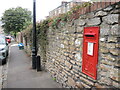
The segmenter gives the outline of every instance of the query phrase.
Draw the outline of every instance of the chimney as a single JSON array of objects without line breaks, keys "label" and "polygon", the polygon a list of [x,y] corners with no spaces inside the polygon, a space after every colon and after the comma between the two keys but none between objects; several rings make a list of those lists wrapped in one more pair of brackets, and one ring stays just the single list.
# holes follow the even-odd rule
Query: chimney
[{"label": "chimney", "polygon": [[65,5],[69,2],[65,1],[61,1],[63,2],[60,4]]}]

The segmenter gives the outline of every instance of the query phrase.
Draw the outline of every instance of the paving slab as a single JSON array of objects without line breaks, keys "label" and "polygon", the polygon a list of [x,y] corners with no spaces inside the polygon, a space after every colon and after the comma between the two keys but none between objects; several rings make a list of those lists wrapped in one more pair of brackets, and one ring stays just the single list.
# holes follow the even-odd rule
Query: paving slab
[{"label": "paving slab", "polygon": [[2,66],[0,66],[0,90],[1,90],[2,86]]}]

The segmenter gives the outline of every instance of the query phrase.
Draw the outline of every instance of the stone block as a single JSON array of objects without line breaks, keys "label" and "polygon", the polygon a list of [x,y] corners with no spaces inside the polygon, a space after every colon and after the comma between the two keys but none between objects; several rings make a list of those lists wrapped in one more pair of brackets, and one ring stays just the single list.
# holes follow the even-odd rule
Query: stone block
[{"label": "stone block", "polygon": [[79,48],[82,43],[82,40],[83,39],[79,38],[75,40],[75,45],[76,47],[79,46]]},{"label": "stone block", "polygon": [[83,32],[83,27],[79,27],[78,25],[76,32],[81,33]]},{"label": "stone block", "polygon": [[68,31],[69,32],[65,32],[69,34],[73,33],[71,34],[75,33],[76,29],[75,27],[71,27],[73,28],[69,28]]},{"label": "stone block", "polygon": [[80,53],[76,53],[75,56],[74,56],[76,61],[81,61],[82,58]]},{"label": "stone block", "polygon": [[108,23],[106,24],[111,24],[118,23],[118,20],[119,14],[110,14],[107,16],[105,16],[102,18],[103,22]]},{"label": "stone block", "polygon": [[72,68],[72,64],[70,62],[66,61],[65,60],[65,64],[70,70]]},{"label": "stone block", "polygon": [[110,12],[113,14],[119,14],[120,12],[120,10],[118,9],[116,9]]},{"label": "stone block", "polygon": [[71,60],[70,57],[67,57],[66,60],[69,61]]},{"label": "stone block", "polygon": [[70,48],[66,45],[64,45],[64,49],[66,49],[66,51]]},{"label": "stone block", "polygon": [[109,49],[101,47],[100,48],[100,52],[103,53],[108,53],[109,51]]},{"label": "stone block", "polygon": [[70,59],[74,59],[74,55],[73,54],[69,54],[69,57]]},{"label": "stone block", "polygon": [[102,42],[105,42],[106,40],[106,38],[100,38],[101,43]]},{"label": "stone block", "polygon": [[120,4],[119,3],[114,7],[117,9],[119,9],[120,8]]},{"label": "stone block", "polygon": [[64,52],[63,54],[64,56],[68,56],[70,55],[66,52]]},{"label": "stone block", "polygon": [[104,71],[108,71],[112,70],[112,66],[104,65],[105,64],[100,64],[99,68]]},{"label": "stone block", "polygon": [[99,45],[100,43],[100,47],[106,47],[106,43],[104,42],[100,42]]},{"label": "stone block", "polygon": [[68,40],[64,40],[64,44],[66,45],[70,44],[68,42]]},{"label": "stone block", "polygon": [[111,79],[105,77],[101,77],[99,81],[98,82],[102,84],[111,85],[112,85],[112,83]]},{"label": "stone block", "polygon": [[90,88],[92,87],[83,82],[81,82],[82,86],[85,88]]},{"label": "stone block", "polygon": [[68,76],[72,76],[72,74],[68,72],[71,70],[67,67],[66,67],[63,69],[67,72],[65,72]]},{"label": "stone block", "polygon": [[99,74],[100,76],[105,77],[110,77],[110,72],[108,71],[100,71]]},{"label": "stone block", "polygon": [[103,10],[108,12],[112,10],[113,8],[114,7],[110,6],[104,9]]},{"label": "stone block", "polygon": [[110,77],[111,78],[116,81],[119,81],[120,79],[120,70],[116,68],[113,68],[112,70],[111,68]]},{"label": "stone block", "polygon": [[68,84],[69,86],[73,86],[73,88],[76,84],[76,82],[70,77],[68,77]]},{"label": "stone block", "polygon": [[73,64],[77,63],[73,60],[71,60],[69,61]]},{"label": "stone block", "polygon": [[79,78],[80,76],[77,74],[75,74],[75,77]]},{"label": "stone block", "polygon": [[84,19],[79,19],[78,25],[80,26],[84,26],[86,23]]},{"label": "stone block", "polygon": [[73,40],[74,42],[75,38],[73,38],[77,35],[73,34],[70,34],[70,40]]},{"label": "stone block", "polygon": [[120,43],[118,43],[117,42],[116,47],[120,48]]},{"label": "stone block", "polygon": [[85,78],[87,78],[87,75],[83,74],[85,73],[79,72],[79,76],[80,75]]},{"label": "stone block", "polygon": [[81,50],[81,46],[80,48],[78,47],[77,46],[75,50],[78,52],[82,51]]},{"label": "stone block", "polygon": [[81,80],[87,84],[90,85],[94,85],[94,82],[91,81],[83,77],[80,77],[80,81]]},{"label": "stone block", "polygon": [[105,59],[112,61],[115,61],[116,60],[114,56],[113,58],[113,56],[109,54],[105,56]]},{"label": "stone block", "polygon": [[117,88],[120,88],[120,83],[113,81],[112,84],[114,86]]},{"label": "stone block", "polygon": [[97,83],[95,83],[95,87],[101,89],[99,88],[104,88],[103,85],[101,85]]},{"label": "stone block", "polygon": [[65,63],[65,60],[64,59],[60,59],[60,63]]},{"label": "stone block", "polygon": [[[73,75],[76,74],[80,73],[79,72],[78,70],[74,69],[72,69]],[[76,78],[77,78],[77,77],[76,76]]]},{"label": "stone block", "polygon": [[96,12],[95,16],[103,16],[107,15],[107,12],[101,11],[97,11],[99,12]]},{"label": "stone block", "polygon": [[118,42],[118,41],[117,37],[113,36],[109,36],[111,37],[108,37],[108,42]]},{"label": "stone block", "polygon": [[101,22],[100,18],[96,17],[98,18],[94,18],[87,20],[87,25],[92,26],[99,25]]},{"label": "stone block", "polygon": [[80,62],[76,62],[76,65],[81,66],[82,66],[82,59]]},{"label": "stone block", "polygon": [[[77,78],[75,75],[74,73],[72,77],[75,81],[78,80],[78,76]],[[74,72],[74,71],[73,70],[73,72]]]},{"label": "stone block", "polygon": [[119,50],[117,49],[110,49],[110,53],[114,55],[120,55]]},{"label": "stone block", "polygon": [[74,45],[74,41],[69,41],[69,45],[72,46]]},{"label": "stone block", "polygon": [[77,34],[77,38],[82,38],[83,40],[83,34]]},{"label": "stone block", "polygon": [[116,64],[112,62],[107,60],[101,60],[101,63],[107,65],[114,65]]},{"label": "stone block", "polygon": [[120,30],[120,25],[116,24],[115,26],[114,24],[111,28],[111,34],[114,35],[120,35],[120,31],[119,28]]},{"label": "stone block", "polygon": [[94,18],[95,17],[94,12],[89,12],[91,13],[86,13],[86,18]]},{"label": "stone block", "polygon": [[75,65],[74,64],[72,69],[74,69],[78,71],[80,68],[79,66]]},{"label": "stone block", "polygon": [[64,82],[66,82],[68,80],[65,76],[64,78],[62,77]]},{"label": "stone block", "polygon": [[107,42],[106,47],[110,49],[112,48],[113,50],[116,46],[116,44],[115,43],[108,43]]},{"label": "stone block", "polygon": [[110,25],[106,24],[107,23],[102,23],[100,26],[100,35],[102,36],[111,34],[110,33]]},{"label": "stone block", "polygon": [[76,83],[76,87],[79,88],[83,88],[83,84],[82,86],[81,82],[77,81]]}]

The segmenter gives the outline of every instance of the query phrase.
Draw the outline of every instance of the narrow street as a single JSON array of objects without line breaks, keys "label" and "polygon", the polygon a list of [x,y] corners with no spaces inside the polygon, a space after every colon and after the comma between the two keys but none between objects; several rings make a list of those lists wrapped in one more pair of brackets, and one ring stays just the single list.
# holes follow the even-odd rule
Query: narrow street
[{"label": "narrow street", "polygon": [[0,90],[2,86],[2,66],[0,66]]},{"label": "narrow street", "polygon": [[[0,90],[7,89],[27,88],[38,89],[51,89],[68,89],[72,90],[77,89],[82,89],[97,90],[101,89],[120,90],[120,0],[58,0],[43,0],[45,1],[37,0],[12,0],[12,2],[9,0],[1,0],[0,5],[1,6],[0,11],[0,64],[1,62],[0,71]],[[40,63],[41,65],[42,68],[40,68]]]},{"label": "narrow street", "polygon": [[9,58],[10,57],[8,61],[8,75],[6,88],[60,88],[59,83],[58,85],[55,81],[54,82],[50,76],[50,74],[44,71],[38,72],[36,72],[36,70],[31,69],[31,58],[27,56],[25,52],[23,50],[19,50],[18,46],[16,45],[18,44],[12,44],[10,47],[10,54]]}]

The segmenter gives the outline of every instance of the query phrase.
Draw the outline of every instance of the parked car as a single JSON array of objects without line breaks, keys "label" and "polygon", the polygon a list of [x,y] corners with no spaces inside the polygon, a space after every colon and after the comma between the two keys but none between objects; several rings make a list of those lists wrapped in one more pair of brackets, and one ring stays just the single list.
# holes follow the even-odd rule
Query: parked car
[{"label": "parked car", "polygon": [[11,37],[7,36],[6,35],[6,39],[8,43],[11,43]]},{"label": "parked car", "polygon": [[7,42],[5,36],[0,36],[0,64],[2,64],[2,65],[6,63],[7,61],[8,51],[9,53],[9,47]]}]

